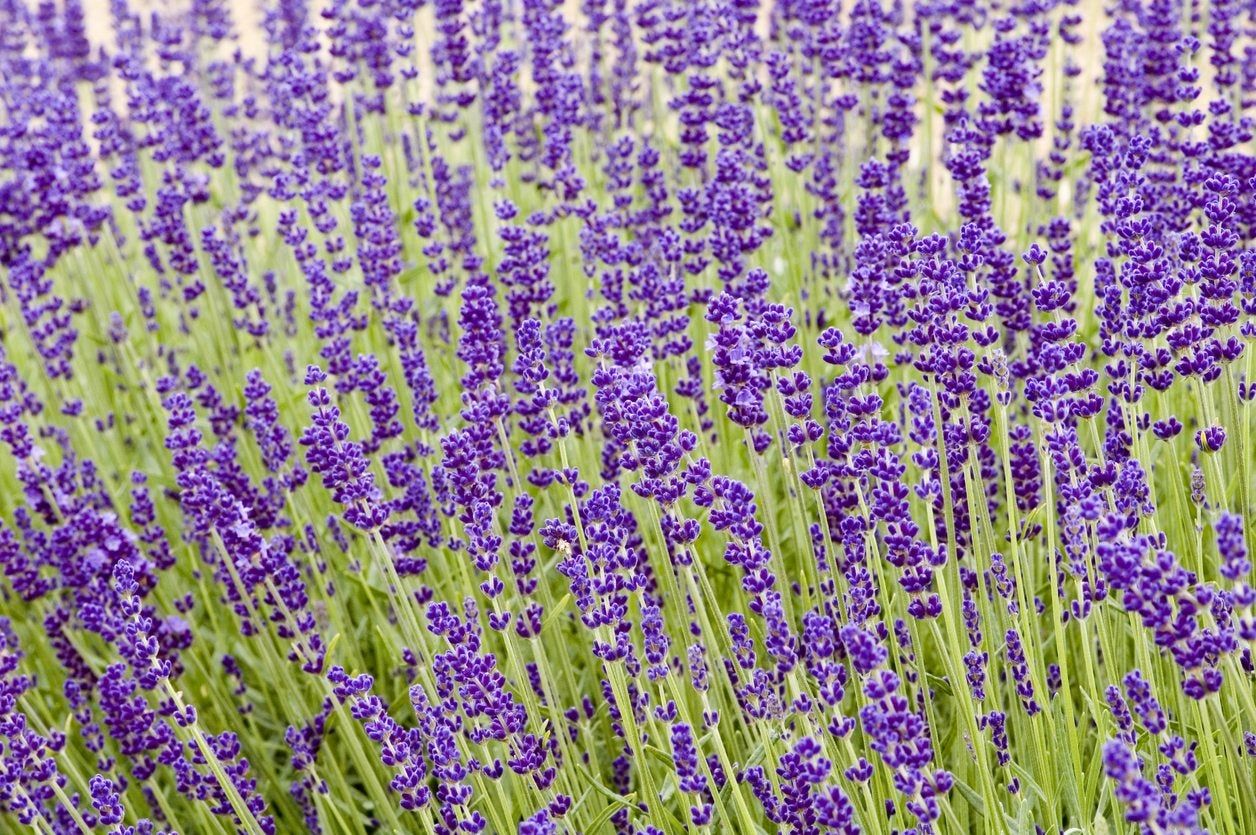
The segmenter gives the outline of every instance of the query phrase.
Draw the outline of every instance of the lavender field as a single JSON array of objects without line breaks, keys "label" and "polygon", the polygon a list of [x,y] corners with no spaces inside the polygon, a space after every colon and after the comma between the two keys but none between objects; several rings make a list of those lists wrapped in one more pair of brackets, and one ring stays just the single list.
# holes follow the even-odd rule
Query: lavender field
[{"label": "lavender field", "polygon": [[1147,835],[1256,833],[1256,363],[1256,6],[1242,0],[178,0],[0,0],[0,833],[159,835],[585,834]]}]

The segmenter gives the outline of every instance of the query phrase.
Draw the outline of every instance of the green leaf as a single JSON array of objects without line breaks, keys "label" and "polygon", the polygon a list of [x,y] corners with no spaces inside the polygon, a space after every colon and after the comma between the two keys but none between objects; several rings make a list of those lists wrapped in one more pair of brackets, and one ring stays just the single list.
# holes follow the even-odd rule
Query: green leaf
[{"label": "green leaf", "polygon": [[1072,815],[1081,816],[1081,803],[1078,788],[1074,780],[1073,769],[1069,754],[1070,748],[1066,721],[1061,708],[1054,724],[1056,732],[1056,755],[1054,756],[1057,766],[1058,784],[1061,788],[1065,808]]},{"label": "green leaf", "polygon": [[[574,815],[580,811],[593,792],[592,786],[596,781],[590,781],[591,785],[586,789],[574,803],[568,813]],[[587,779],[589,779],[587,769],[585,773]]]},{"label": "green leaf", "polygon": [[954,691],[948,679],[931,672],[926,672],[926,678],[929,684],[941,694],[950,695],[954,695]]},{"label": "green leaf", "polygon": [[589,770],[583,763],[575,763],[585,780],[589,782],[590,789],[602,795],[617,805],[613,808],[628,807],[642,811],[635,801],[636,791],[626,795],[621,795],[603,785]]},{"label": "green leaf", "polygon": [[665,765],[670,770],[674,770],[675,766],[673,758],[663,750],[651,744],[644,745],[644,752]]},{"label": "green leaf", "polygon": [[1012,831],[1019,833],[1028,833],[1034,831],[1033,812],[1035,804],[1027,799],[1023,792],[1020,799],[1016,812],[1015,824]]},{"label": "green leaf", "polygon": [[606,807],[602,812],[587,825],[587,831],[595,833],[603,826],[604,826],[620,807],[611,805]]},{"label": "green leaf", "polygon": [[541,634],[545,634],[553,622],[563,614],[572,600],[572,594],[568,593],[559,601],[553,606],[543,621],[541,628]]},{"label": "green leaf", "polygon": [[986,813],[984,800],[979,793],[958,777],[954,777],[954,786],[964,797],[974,812],[984,818]]}]

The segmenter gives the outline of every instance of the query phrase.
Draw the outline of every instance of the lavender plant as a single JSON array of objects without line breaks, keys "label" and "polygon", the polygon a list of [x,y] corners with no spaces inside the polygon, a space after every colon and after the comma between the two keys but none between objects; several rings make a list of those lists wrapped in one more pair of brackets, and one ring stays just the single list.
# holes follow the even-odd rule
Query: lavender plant
[{"label": "lavender plant", "polygon": [[686,832],[873,834],[1256,833],[1256,604],[1248,520],[1256,526],[1256,153],[1256,7],[1231,0],[794,1],[720,0],[192,0],[149,7],[136,0],[3,0],[0,28],[0,831],[77,835],[344,833],[675,835]]}]

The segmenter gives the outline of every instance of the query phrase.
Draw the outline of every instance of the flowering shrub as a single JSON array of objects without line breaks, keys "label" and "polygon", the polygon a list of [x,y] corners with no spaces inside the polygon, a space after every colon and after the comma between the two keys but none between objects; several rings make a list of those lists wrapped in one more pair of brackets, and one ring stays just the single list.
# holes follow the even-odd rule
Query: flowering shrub
[{"label": "flowering shrub", "polygon": [[240,21],[222,0],[143,12],[127,2],[7,0],[0,15],[0,803],[5,833],[482,833],[1219,833],[1256,832],[1256,618],[1247,522],[1255,519],[1256,23],[1251,5],[1225,0],[947,2],[688,0],[324,0],[259,0]]}]

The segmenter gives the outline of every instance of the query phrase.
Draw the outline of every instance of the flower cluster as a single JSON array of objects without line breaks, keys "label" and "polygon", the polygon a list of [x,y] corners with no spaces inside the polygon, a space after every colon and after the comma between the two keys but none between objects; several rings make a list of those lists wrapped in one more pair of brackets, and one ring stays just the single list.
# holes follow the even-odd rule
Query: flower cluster
[{"label": "flower cluster", "polygon": [[1246,834],[1256,819],[1256,580],[1255,576],[1256,62],[1251,13],[1236,0],[852,0],[254,0],[195,0],[143,10],[131,0],[4,0],[0,19],[0,831],[118,835],[200,834],[671,835],[692,832],[905,835],[1093,832]]}]

